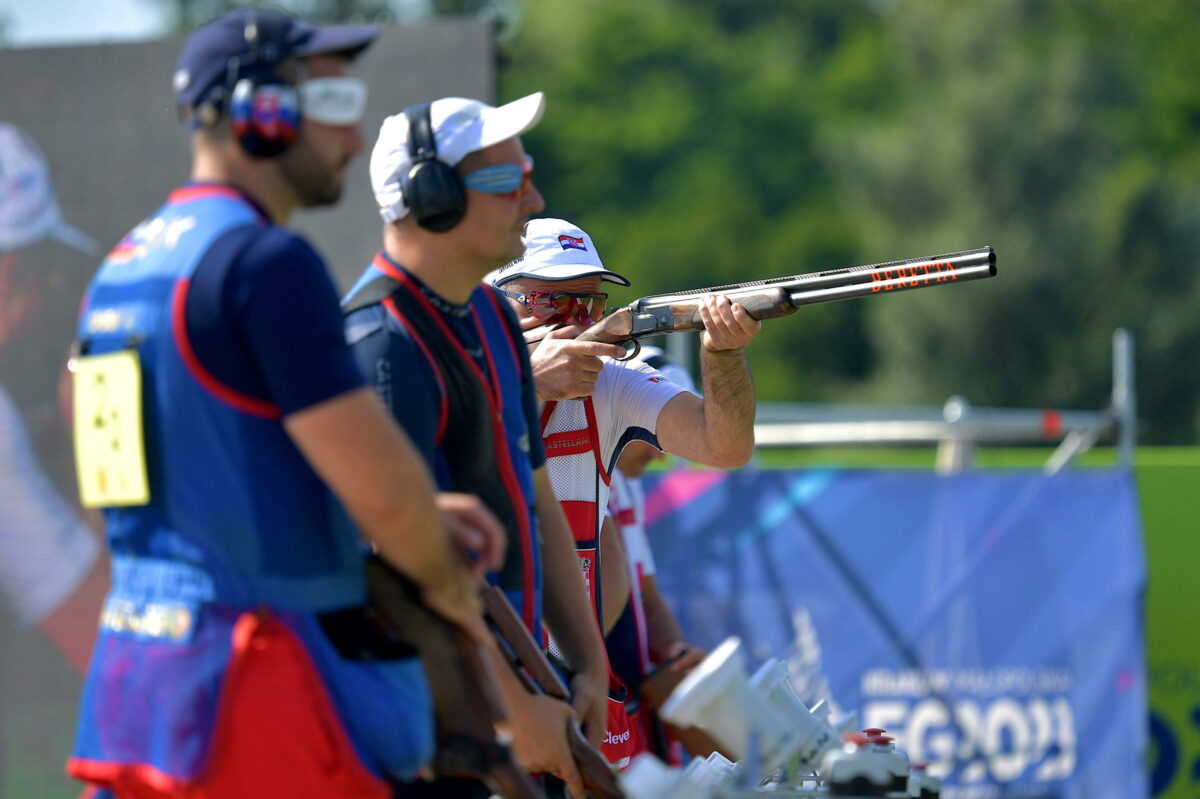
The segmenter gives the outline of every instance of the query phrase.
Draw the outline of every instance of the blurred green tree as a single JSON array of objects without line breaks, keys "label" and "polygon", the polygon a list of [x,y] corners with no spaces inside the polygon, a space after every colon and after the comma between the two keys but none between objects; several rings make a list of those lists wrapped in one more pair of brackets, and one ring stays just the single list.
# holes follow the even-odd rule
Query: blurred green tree
[{"label": "blurred green tree", "polygon": [[[839,196],[871,256],[993,243],[999,256],[999,278],[948,292],[909,293],[865,308],[878,366],[861,393],[875,400],[932,402],[952,393],[965,393],[979,403],[1013,406],[1099,407],[1110,389],[1110,335],[1116,327],[1129,327],[1138,339],[1140,407],[1146,441],[1195,441],[1200,373],[1186,367],[1186,354],[1200,344],[1200,285],[1193,273],[1200,242],[1195,175],[1198,93],[1178,79],[1196,69],[1195,9],[1176,2],[1174,12],[1123,2],[1048,4],[1030,0],[963,5],[943,0],[910,0],[890,13],[880,41],[893,81],[888,110],[831,117],[821,133],[821,152],[832,161]],[[1191,159],[1191,177],[1185,179],[1174,163]]]},{"label": "blurred green tree", "polygon": [[521,32],[508,46],[501,95],[508,98],[541,88],[549,94],[547,119],[527,137],[551,214],[570,218],[594,234],[608,264],[635,279],[632,295],[992,245],[999,254],[1000,277],[986,283],[806,309],[791,319],[770,324],[751,354],[762,398],[938,403],[954,392],[986,405],[1100,407],[1110,391],[1110,333],[1120,325],[1138,337],[1140,401],[1146,442],[1194,442],[1200,406],[1200,374],[1186,362],[1200,341],[1199,284],[1192,275],[1199,242],[1200,90],[1196,85],[1198,8],[1184,0],[1149,4],[1112,0],[1090,3],[905,1],[663,0],[527,0]]},{"label": "blurred green tree", "polygon": [[[525,142],[538,162],[538,180],[547,198],[547,214],[571,219],[593,234],[606,262],[634,280],[626,300],[648,293],[853,265],[860,248],[853,225],[837,206],[827,165],[817,158],[813,138],[828,99],[818,75],[842,48],[851,48],[875,15],[864,3],[817,0],[797,14],[793,3],[763,1],[585,0],[569,4],[532,0],[526,4],[521,32],[508,47],[509,67],[500,75],[504,98],[540,89],[548,93],[547,117]],[[768,328],[752,352],[761,396],[772,399],[829,398],[868,374],[871,364],[859,303],[818,306]]]}]

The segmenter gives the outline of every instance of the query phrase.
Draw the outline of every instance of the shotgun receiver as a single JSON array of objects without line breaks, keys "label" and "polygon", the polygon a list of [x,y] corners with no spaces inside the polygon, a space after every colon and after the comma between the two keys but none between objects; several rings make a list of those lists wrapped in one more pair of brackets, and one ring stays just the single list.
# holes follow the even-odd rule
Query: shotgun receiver
[{"label": "shotgun receiver", "polygon": [[[486,618],[490,623],[502,650],[509,659],[518,675],[530,691],[543,693],[566,702],[570,701],[568,689],[549,662],[541,648],[537,645],[502,591],[494,586],[487,586],[482,593]],[[595,799],[624,799],[625,795],[621,789],[614,773],[602,754],[585,739],[577,721],[569,718],[567,736],[572,755],[589,796]]]},{"label": "shotgun receiver", "polygon": [[[594,340],[617,344],[671,331],[703,330],[698,308],[702,298],[709,294],[723,295],[743,306],[752,318],[759,320],[789,315],[805,305],[956,283],[996,276],[996,258],[991,246],[978,249],[920,258],[795,275],[644,297],[614,311],[579,335],[578,340]],[[528,344],[541,339],[549,329],[543,327],[528,331],[525,337]]]}]

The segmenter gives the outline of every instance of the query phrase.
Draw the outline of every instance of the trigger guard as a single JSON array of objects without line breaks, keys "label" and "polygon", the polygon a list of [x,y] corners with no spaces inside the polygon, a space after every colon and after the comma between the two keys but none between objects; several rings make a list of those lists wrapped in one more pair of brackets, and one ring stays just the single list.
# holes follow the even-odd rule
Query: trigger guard
[{"label": "trigger guard", "polygon": [[641,349],[640,342],[636,339],[629,339],[626,343],[633,344],[632,348],[628,349],[623,357],[615,359],[620,362],[625,362],[637,357]]}]

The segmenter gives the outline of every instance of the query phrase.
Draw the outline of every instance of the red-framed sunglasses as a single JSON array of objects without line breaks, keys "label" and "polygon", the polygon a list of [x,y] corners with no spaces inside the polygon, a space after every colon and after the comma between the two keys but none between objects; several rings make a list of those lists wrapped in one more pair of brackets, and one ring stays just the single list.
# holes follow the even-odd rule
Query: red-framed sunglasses
[{"label": "red-framed sunglasses", "polygon": [[536,290],[528,292],[518,292],[501,289],[504,294],[514,299],[530,310],[534,317],[547,324],[578,324],[586,326],[600,321],[606,308],[608,297],[608,293],[580,293],[545,290]]}]

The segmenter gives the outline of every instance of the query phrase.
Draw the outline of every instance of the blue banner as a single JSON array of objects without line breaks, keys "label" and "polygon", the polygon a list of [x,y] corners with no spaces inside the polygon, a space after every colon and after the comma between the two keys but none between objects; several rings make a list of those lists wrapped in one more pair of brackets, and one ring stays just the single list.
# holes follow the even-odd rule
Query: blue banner
[{"label": "blue banner", "polygon": [[711,648],[730,635],[739,635],[752,659],[787,658],[797,691],[808,704],[830,696],[840,713],[859,712],[860,728],[885,727],[910,757],[944,779],[943,797],[1036,797],[1141,799],[1148,796],[1146,671],[1142,604],[1146,573],[1135,486],[1131,472],[1116,470],[1066,472],[1053,476],[1019,470],[944,477],[916,471],[762,471],[747,469],[728,473],[682,469],[650,478],[647,513],[660,584],[693,644]]}]

